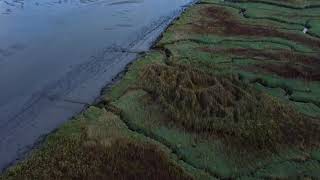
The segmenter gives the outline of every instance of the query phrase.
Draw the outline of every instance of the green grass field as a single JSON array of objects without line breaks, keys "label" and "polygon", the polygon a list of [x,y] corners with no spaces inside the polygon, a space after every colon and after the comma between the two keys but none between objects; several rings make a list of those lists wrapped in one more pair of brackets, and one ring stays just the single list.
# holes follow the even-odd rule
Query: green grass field
[{"label": "green grass field", "polygon": [[[133,63],[129,68],[122,80],[104,92],[102,102],[90,108],[48,137],[42,147],[33,151],[28,158],[7,170],[0,179],[200,179],[320,179],[320,12],[320,3],[316,0],[238,0],[234,1],[220,0],[202,0],[183,14],[165,33],[154,49]],[[302,32],[305,26],[309,29],[306,34]]]}]

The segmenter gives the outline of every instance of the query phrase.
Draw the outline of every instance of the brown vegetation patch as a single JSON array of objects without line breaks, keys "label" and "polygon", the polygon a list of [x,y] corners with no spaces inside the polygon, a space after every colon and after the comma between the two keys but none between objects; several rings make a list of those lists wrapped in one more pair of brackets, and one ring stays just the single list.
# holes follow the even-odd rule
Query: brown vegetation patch
[{"label": "brown vegetation patch", "polygon": [[[225,48],[215,48],[217,49],[209,48],[201,48],[202,51],[227,55],[241,57],[258,60],[257,64],[248,67],[244,67],[244,69],[253,72],[260,72],[273,73],[286,78],[310,80],[311,81],[316,81],[320,80],[320,60],[318,57],[297,53],[287,50],[260,50],[256,49],[234,48],[227,49]],[[263,63],[267,60],[272,60],[283,61],[278,63]]]},{"label": "brown vegetation patch", "polygon": [[222,48],[201,48],[201,50],[205,52],[223,54],[228,56],[229,55],[234,55],[239,57],[243,57],[252,59],[261,60],[272,60],[285,61],[299,63],[307,65],[320,65],[320,58],[318,57],[302,54],[287,50],[274,50],[270,49],[268,50],[264,49],[260,50],[259,49],[237,48],[228,48],[230,49]]},{"label": "brown vegetation patch", "polygon": [[269,63],[267,64],[258,64],[247,67],[245,69],[252,72],[263,72],[267,73],[276,74],[280,76],[285,78],[296,79],[302,79],[308,81],[320,81],[320,70],[319,72],[320,66],[306,66],[299,64],[290,63],[286,63],[278,64]]},{"label": "brown vegetation patch", "polygon": [[46,156],[38,156],[37,159],[31,159],[18,168],[18,171],[12,172],[8,174],[7,179],[11,176],[17,179],[103,179],[124,180],[157,179],[161,180],[166,179],[193,179],[188,175],[183,170],[170,160],[168,156],[155,145],[139,142],[125,138],[119,138],[112,143],[109,147],[99,144],[94,141],[87,141],[85,142],[69,140],[63,140],[63,144],[53,147]]},{"label": "brown vegetation patch", "polygon": [[164,112],[171,117],[171,121],[187,130],[201,134],[206,134],[214,137],[218,136],[241,142],[242,144],[259,147],[274,147],[279,144],[292,145],[303,148],[319,145],[320,125],[309,119],[302,116],[289,107],[280,103],[273,98],[267,95],[257,91],[244,84],[237,77],[222,78],[207,74],[195,69],[185,66],[150,65],[143,71],[141,76],[143,89],[149,93],[163,108]]},{"label": "brown vegetation patch", "polygon": [[[276,2],[282,4],[286,3],[296,5],[298,4],[296,3],[300,4],[308,2],[309,4],[308,0],[280,0],[282,1],[276,0],[270,0],[272,1],[268,0],[270,1],[269,2]],[[236,1],[243,2],[263,2],[261,3],[265,2],[268,2],[269,1],[262,0],[238,0]]]},{"label": "brown vegetation patch", "polygon": [[[301,43],[306,44],[312,47],[320,48],[320,41],[315,39],[310,38],[306,36],[300,35],[296,33],[284,32],[279,31],[274,28],[270,27],[256,25],[242,24],[240,19],[236,17],[230,12],[221,6],[212,6],[201,9],[200,12],[204,18],[200,20],[200,22],[193,24],[193,31],[203,34],[212,33],[220,35],[235,36],[243,36],[266,37],[278,37],[289,40],[294,41]],[[210,19],[206,18],[210,16]]]}]

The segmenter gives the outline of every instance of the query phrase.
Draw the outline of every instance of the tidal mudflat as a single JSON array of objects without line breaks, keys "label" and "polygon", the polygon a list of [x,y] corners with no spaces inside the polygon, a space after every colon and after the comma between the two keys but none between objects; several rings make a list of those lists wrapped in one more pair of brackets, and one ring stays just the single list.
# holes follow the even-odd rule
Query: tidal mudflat
[{"label": "tidal mudflat", "polygon": [[107,84],[132,61],[137,58],[138,54],[147,51],[153,43],[173,19],[179,15],[191,1],[187,0],[130,0],[126,1],[116,0],[63,0],[59,1],[51,0],[0,0],[0,82],[1,86],[0,101],[0,170],[4,169],[13,162],[22,157],[49,133],[54,130],[73,116],[80,112],[99,97],[101,89]]}]

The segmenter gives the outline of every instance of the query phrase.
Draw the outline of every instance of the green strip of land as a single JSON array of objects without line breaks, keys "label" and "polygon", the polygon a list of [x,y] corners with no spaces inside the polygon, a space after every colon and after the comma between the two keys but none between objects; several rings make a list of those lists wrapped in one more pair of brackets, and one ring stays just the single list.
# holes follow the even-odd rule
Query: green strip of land
[{"label": "green strip of land", "polygon": [[28,158],[5,171],[0,179],[156,179],[301,179],[320,179],[320,12],[320,3],[316,0],[223,0],[203,0],[188,10],[164,33],[162,38],[151,51],[145,54],[131,65],[122,80],[104,92],[102,102],[89,108],[77,117],[69,121],[54,133],[48,136],[42,147],[33,151]]}]

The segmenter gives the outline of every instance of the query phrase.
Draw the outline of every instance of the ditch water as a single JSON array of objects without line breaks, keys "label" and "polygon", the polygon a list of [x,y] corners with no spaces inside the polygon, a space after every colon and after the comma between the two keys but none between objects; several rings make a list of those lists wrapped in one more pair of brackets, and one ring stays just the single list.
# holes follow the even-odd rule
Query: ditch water
[{"label": "ditch water", "polygon": [[86,105],[92,103],[99,95],[101,88],[112,81],[113,77],[123,70],[125,66],[136,58],[139,52],[147,51],[153,43],[174,18],[178,16],[185,7],[190,4],[193,0],[0,0],[0,172],[24,156],[42,137],[51,132],[74,115],[82,111]]}]

